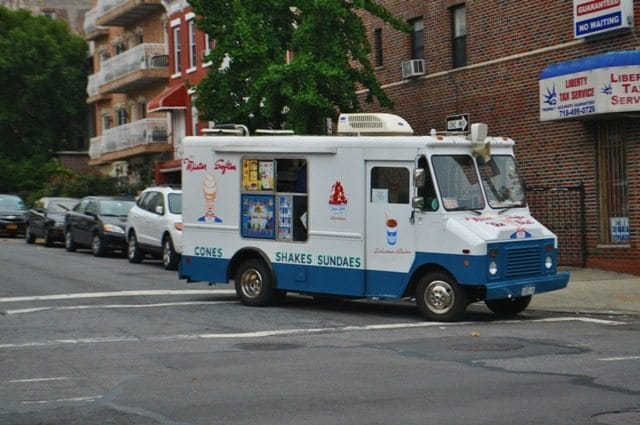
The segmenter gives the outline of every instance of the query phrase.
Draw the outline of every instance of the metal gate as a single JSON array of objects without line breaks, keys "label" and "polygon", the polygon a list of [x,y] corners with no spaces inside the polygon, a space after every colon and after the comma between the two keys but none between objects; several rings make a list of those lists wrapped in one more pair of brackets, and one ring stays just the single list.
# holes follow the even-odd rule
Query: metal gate
[{"label": "metal gate", "polygon": [[527,198],[531,213],[534,217],[556,234],[558,238],[559,254],[559,265],[585,267],[587,256],[586,221],[585,200],[585,191],[583,181],[576,186],[568,187],[545,187],[539,186],[526,188]]}]

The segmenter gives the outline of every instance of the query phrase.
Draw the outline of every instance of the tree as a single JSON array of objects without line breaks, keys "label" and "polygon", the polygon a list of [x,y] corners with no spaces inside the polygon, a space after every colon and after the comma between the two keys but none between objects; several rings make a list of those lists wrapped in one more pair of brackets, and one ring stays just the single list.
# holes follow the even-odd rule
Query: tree
[{"label": "tree", "polygon": [[[407,30],[406,24],[396,19],[382,7],[371,0],[189,0],[199,18],[198,26],[216,42],[208,57],[214,65],[209,73],[199,84],[197,106],[210,121],[243,123],[252,128],[270,126],[279,127],[285,125],[299,133],[323,133],[325,117],[335,118],[339,112],[352,112],[360,110],[357,88],[368,88],[367,102],[378,101],[382,106],[391,108],[392,104],[377,81],[368,56],[371,50],[361,17],[361,13],[370,13],[400,30]],[[287,63],[287,52],[293,52],[293,58]]]},{"label": "tree", "polygon": [[64,22],[41,16],[35,17],[25,10],[12,11],[0,5],[0,157],[16,161],[39,158],[44,163],[53,152],[72,146],[74,140],[83,130],[86,125],[85,105],[86,95],[86,73],[87,45],[81,37],[72,33]]}]

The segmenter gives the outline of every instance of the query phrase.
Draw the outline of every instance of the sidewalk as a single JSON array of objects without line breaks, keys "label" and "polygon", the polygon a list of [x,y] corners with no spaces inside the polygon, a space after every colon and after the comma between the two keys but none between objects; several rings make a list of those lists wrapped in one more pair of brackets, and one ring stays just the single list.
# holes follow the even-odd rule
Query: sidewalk
[{"label": "sidewalk", "polygon": [[539,310],[578,313],[633,314],[640,314],[640,277],[636,276],[602,270],[564,267],[559,271],[569,271],[571,276],[567,288],[557,291],[535,295],[528,309],[533,310]]}]

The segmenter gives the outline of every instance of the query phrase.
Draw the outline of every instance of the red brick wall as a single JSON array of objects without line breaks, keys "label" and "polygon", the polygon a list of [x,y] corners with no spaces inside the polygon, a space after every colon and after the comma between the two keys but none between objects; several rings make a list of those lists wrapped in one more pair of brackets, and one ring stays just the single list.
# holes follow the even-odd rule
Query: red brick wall
[{"label": "red brick wall", "polygon": [[[395,30],[370,17],[364,17],[372,43],[374,28],[383,28],[384,65],[376,70],[376,75],[395,105],[395,112],[409,121],[417,134],[426,134],[432,127],[443,131],[447,115],[469,113],[472,121],[488,123],[490,135],[504,135],[514,138],[521,173],[529,186],[574,186],[583,180],[586,192],[588,257],[587,266],[640,274],[640,247],[638,243],[640,218],[640,123],[629,117],[615,117],[623,123],[626,146],[629,210],[631,238],[627,248],[601,244],[598,216],[599,206],[596,177],[595,123],[591,121],[563,121],[543,122],[539,121],[539,103],[538,82],[541,71],[550,64],[612,51],[636,49],[637,43],[632,34],[621,34],[594,41],[573,40],[573,1],[542,0],[534,2],[469,0],[465,2],[446,0],[414,1],[385,0],[378,2],[404,21],[422,16],[425,24],[425,43],[426,77],[403,81],[399,63],[410,58],[409,35]],[[467,22],[467,67],[452,70],[452,37],[450,5],[465,3]],[[369,110],[380,110],[379,105],[362,105]],[[640,16],[640,2],[634,5],[636,16]]]}]

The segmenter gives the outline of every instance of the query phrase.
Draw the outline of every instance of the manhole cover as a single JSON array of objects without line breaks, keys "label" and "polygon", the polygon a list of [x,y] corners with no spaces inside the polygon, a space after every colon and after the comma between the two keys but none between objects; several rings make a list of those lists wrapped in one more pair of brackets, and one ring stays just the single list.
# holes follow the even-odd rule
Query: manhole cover
[{"label": "manhole cover", "polygon": [[457,345],[452,347],[454,351],[477,352],[492,352],[513,351],[522,349],[525,347],[521,344],[517,344],[513,343],[512,344],[504,343],[478,343],[474,344]]},{"label": "manhole cover", "polygon": [[608,412],[595,415],[594,418],[597,423],[605,425],[636,425],[640,423],[640,411],[629,411],[627,412]]},{"label": "manhole cover", "polygon": [[301,347],[297,344],[283,343],[243,343],[241,344],[237,344],[236,347],[243,350],[252,351],[274,351],[295,349]]}]

